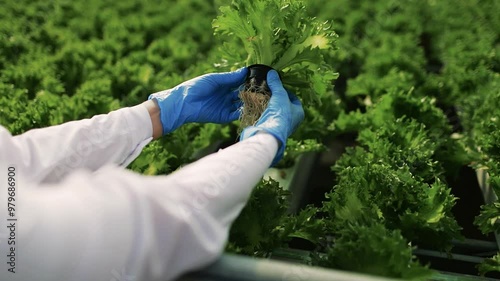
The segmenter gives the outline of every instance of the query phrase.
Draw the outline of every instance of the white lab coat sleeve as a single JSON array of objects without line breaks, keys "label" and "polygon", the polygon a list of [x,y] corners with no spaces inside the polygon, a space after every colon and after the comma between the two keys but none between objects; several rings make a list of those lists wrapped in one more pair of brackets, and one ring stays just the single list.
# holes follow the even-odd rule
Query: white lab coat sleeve
[{"label": "white lab coat sleeve", "polygon": [[[24,188],[25,184],[20,178],[17,197],[18,206],[16,227],[16,274],[6,272],[8,257],[4,254],[9,250],[4,239],[0,245],[1,280],[107,280],[171,280],[188,271],[200,268],[214,261],[223,252],[230,226],[245,205],[253,188],[260,180],[277,152],[277,140],[272,136],[263,132],[184,167],[168,176],[144,176],[116,166],[106,166],[95,172],[80,170],[71,173],[56,185],[47,185],[42,188]],[[4,237],[9,236],[8,229],[2,226],[0,233]],[[5,198],[6,192],[0,194],[2,206],[6,206]],[[1,208],[0,214],[6,216],[5,208]],[[6,181],[0,174],[3,187]],[[5,223],[6,218],[0,218]]]},{"label": "white lab coat sleeve", "polygon": [[4,156],[10,164],[15,165],[22,173],[25,180],[36,182],[56,182],[75,169],[84,168],[94,171],[106,164],[112,163],[125,166],[138,156],[145,145],[152,140],[152,123],[145,105],[139,105],[134,107],[117,110],[108,114],[98,115],[92,118],[39,129],[34,129],[14,137],[4,128],[0,126],[0,155]]}]

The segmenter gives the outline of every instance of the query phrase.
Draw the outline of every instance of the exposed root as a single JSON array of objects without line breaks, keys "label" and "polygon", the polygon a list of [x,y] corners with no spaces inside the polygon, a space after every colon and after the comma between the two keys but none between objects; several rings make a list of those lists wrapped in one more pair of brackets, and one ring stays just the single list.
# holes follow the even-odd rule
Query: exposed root
[{"label": "exposed root", "polygon": [[266,108],[270,99],[270,94],[264,81],[262,85],[258,86],[252,86],[240,92],[239,96],[243,103],[243,108],[242,113],[240,117],[240,121],[239,134],[245,128],[249,126],[253,126],[258,120]]}]

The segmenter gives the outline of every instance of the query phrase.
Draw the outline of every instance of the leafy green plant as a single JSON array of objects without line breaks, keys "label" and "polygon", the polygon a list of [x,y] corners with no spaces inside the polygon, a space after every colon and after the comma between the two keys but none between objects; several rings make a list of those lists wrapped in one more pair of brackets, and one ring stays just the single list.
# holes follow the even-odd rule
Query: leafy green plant
[{"label": "leafy green plant", "polygon": [[304,104],[319,103],[319,97],[330,89],[331,82],[337,75],[324,59],[324,55],[335,48],[334,42],[337,37],[330,22],[323,22],[307,15],[307,8],[304,2],[298,1],[270,0],[259,0],[255,1],[233,1],[230,6],[224,6],[220,8],[221,15],[217,17],[212,24],[217,35],[230,41],[223,43],[221,50],[228,66],[237,66],[257,64],[265,64],[281,72],[283,83],[288,86],[301,96]]},{"label": "leafy green plant", "polygon": [[306,139],[302,141],[298,141],[294,139],[287,139],[287,147],[284,154],[283,159],[275,166],[278,168],[286,168],[292,166],[297,158],[304,153],[317,152],[325,151],[326,147],[322,144],[313,139]]},{"label": "leafy green plant", "polygon": [[485,259],[485,261],[479,265],[478,264],[478,269],[480,273],[480,274],[484,276],[486,273],[494,271],[499,272],[500,272],[500,253],[491,258]]},{"label": "leafy green plant", "polygon": [[277,182],[272,180],[262,180],[253,191],[251,197],[239,216],[233,224],[230,233],[229,242],[227,247],[229,251],[239,253],[255,256],[269,256],[273,250],[284,245],[288,239],[287,234],[283,225],[287,219],[288,199],[289,193],[281,188]]},{"label": "leafy green plant", "polygon": [[[233,1],[230,6],[224,6],[220,8],[220,15],[214,20],[212,24],[216,34],[228,41],[222,44],[221,53],[224,54],[225,65],[232,67],[257,64],[269,66],[280,72],[284,85],[298,94],[306,105],[320,103],[320,97],[330,90],[332,80],[338,76],[325,61],[323,55],[335,48],[334,43],[336,36],[329,22],[322,22],[307,15],[305,3],[298,1],[271,0],[257,0],[255,1]],[[248,80],[245,88],[240,95],[244,103],[242,115],[242,128],[255,123],[265,108],[270,96],[270,92],[265,83],[265,75],[268,71],[256,69],[256,78]]]},{"label": "leafy green plant", "polygon": [[[362,165],[344,169],[339,175],[340,179],[338,184],[334,187],[333,192],[329,194],[329,200],[324,202],[324,207],[330,216],[335,217],[337,211],[341,208],[354,207],[346,204],[346,197],[351,193],[357,194],[361,204],[369,211],[373,213],[372,219],[380,221],[389,229],[399,229],[405,238],[417,245],[435,248],[449,251],[452,238],[460,238],[459,232],[460,228],[457,223],[451,215],[451,209],[454,204],[455,198],[451,196],[449,187],[438,181],[430,185],[420,181],[412,174],[406,164],[402,164],[399,169],[394,169],[382,161],[376,161]],[[342,224],[338,221],[336,225],[341,228]],[[350,154],[344,157],[349,158]]]},{"label": "leafy green plant", "polygon": [[[321,259],[314,259],[321,265],[401,278],[427,279],[429,272],[426,268],[420,267],[411,254],[411,245],[450,251],[452,239],[461,239],[460,229],[451,212],[456,200],[445,183],[445,174],[450,168],[468,164],[469,156],[463,149],[459,140],[451,138],[452,131],[443,112],[435,106],[433,99],[412,97],[411,92],[391,91],[372,104],[368,105],[365,112],[355,111],[346,114],[342,112],[329,128],[335,134],[342,134],[348,132],[357,134],[356,146],[349,147],[333,167],[337,177],[336,184],[328,194],[321,209],[323,215],[315,220],[322,220],[323,229],[312,234],[310,230],[303,230],[311,236],[333,237],[332,243],[327,244],[315,242],[319,249]],[[408,258],[392,263],[396,258],[390,255],[406,255]],[[371,232],[376,232],[385,237],[372,240]],[[374,258],[363,259],[359,256],[370,256]],[[438,150],[446,150],[442,155]],[[358,245],[359,249],[353,249],[354,245]]]},{"label": "leafy green plant", "polygon": [[425,267],[419,265],[412,253],[412,247],[409,247],[406,241],[398,230],[389,230],[382,225],[376,223],[372,225],[347,224],[338,233],[333,246],[327,248],[325,255],[317,255],[314,257],[315,263],[327,267],[332,267],[344,270],[354,271],[373,275],[384,276],[409,280],[429,280],[434,272]]}]

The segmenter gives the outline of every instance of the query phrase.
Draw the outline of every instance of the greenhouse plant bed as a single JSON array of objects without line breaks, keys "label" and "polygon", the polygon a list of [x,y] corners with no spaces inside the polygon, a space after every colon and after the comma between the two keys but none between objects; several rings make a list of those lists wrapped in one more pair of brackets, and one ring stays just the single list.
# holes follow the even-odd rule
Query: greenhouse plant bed
[{"label": "greenhouse plant bed", "polygon": [[[271,169],[285,190],[274,181],[260,180],[230,231],[227,251],[241,252],[255,257],[225,255],[215,264],[184,280],[273,280],[296,268],[332,273],[327,280],[351,280],[355,274],[296,264],[318,265],[363,272],[373,267],[389,277],[407,276],[407,269],[425,271],[424,264],[441,273],[435,280],[479,280],[476,267],[483,259],[482,272],[500,271],[499,235],[500,223],[500,117],[499,0],[437,1],[384,1],[380,0],[338,1],[231,1],[213,0],[159,1],[150,6],[139,0],[110,1],[3,1],[1,10],[0,53],[0,122],[13,136],[32,130],[88,118],[145,102],[150,94],[169,89],[193,78],[209,73],[229,71],[254,64],[266,64],[279,71],[284,86],[298,97],[305,111],[305,118],[290,137],[279,169]],[[188,123],[145,147],[141,154],[128,168],[143,175],[167,175],[196,160],[238,142],[241,121],[224,125]],[[328,253],[325,262],[309,258],[309,252]],[[295,256],[282,256],[275,248],[286,248],[288,252],[304,250]],[[315,144],[323,144],[330,149],[321,152]],[[311,273],[302,280],[319,280]],[[370,279],[364,276],[354,280]]]},{"label": "greenhouse plant bed", "polygon": [[[433,269],[440,272],[436,280],[487,280],[478,276],[477,266],[484,261],[485,258],[490,257],[498,251],[498,245],[494,235],[482,235],[473,224],[473,219],[479,212],[479,207],[484,203],[482,194],[494,194],[487,191],[488,187],[483,187],[481,181],[477,179],[475,171],[469,167],[463,167],[458,177],[454,180],[449,180],[454,193],[461,198],[454,211],[456,217],[460,224],[464,229],[463,233],[466,238],[463,240],[456,240],[452,241],[453,247],[451,252],[447,253],[425,248],[417,249],[413,252],[423,264],[428,264]],[[288,249],[282,249],[274,252],[272,258],[284,261],[307,263],[310,261],[308,250],[312,250],[310,243],[301,239],[292,239]],[[321,153],[316,158],[310,176],[310,181],[314,180],[316,171],[321,169]],[[485,276],[489,278],[500,278],[500,275],[496,273],[489,273]],[[311,204],[315,204],[319,203],[310,201],[304,203]],[[485,197],[485,201],[492,200]]]}]

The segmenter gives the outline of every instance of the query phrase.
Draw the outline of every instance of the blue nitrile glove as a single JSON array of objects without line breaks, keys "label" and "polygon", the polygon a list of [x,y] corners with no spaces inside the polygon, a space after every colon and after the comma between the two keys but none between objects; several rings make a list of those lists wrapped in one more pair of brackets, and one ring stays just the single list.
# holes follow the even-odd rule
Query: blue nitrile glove
[{"label": "blue nitrile glove", "polygon": [[254,126],[250,126],[244,129],[240,137],[240,141],[254,135],[258,132],[263,130],[273,135],[279,142],[279,146],[278,151],[271,165],[272,166],[279,162],[283,156],[287,139],[304,119],[304,111],[298,98],[293,94],[286,91],[283,86],[276,71],[272,70],[267,73],[267,82],[272,94],[268,106]]},{"label": "blue nitrile glove", "polygon": [[238,97],[238,87],[243,84],[247,73],[247,68],[245,67],[233,72],[205,74],[187,81],[171,89],[151,94],[148,99],[154,99],[160,108],[160,117],[163,128],[163,134],[169,133],[186,123],[194,122],[207,123],[226,123],[239,119],[241,102]]}]

